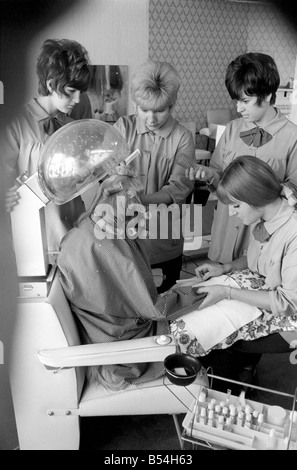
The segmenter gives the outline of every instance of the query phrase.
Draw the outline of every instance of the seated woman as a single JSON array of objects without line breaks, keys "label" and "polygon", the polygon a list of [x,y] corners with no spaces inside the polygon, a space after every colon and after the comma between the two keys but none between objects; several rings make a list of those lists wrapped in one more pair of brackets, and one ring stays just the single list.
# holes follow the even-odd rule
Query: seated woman
[{"label": "seated woman", "polygon": [[[205,294],[198,294],[190,288],[174,287],[170,293],[158,296],[147,255],[142,245],[147,236],[145,225],[147,221],[145,208],[141,203],[140,195],[143,191],[143,187],[139,180],[128,175],[128,167],[120,166],[117,170],[118,174],[111,176],[100,185],[99,192],[92,206],[78,221],[77,225],[63,238],[57,262],[60,273],[60,281],[77,321],[83,343],[92,343],[109,342],[162,334],[170,332],[169,322],[198,307]],[[88,370],[90,380],[96,380],[112,388],[123,388],[128,384],[152,380],[163,375],[164,371],[163,363],[152,363],[93,367]]]},{"label": "seated woman", "polygon": [[[245,225],[251,226],[252,230],[251,239],[246,255],[226,264],[206,263],[197,268],[196,272],[201,284],[197,292],[208,294],[199,309],[209,308],[209,316],[213,306],[224,299],[240,301],[242,306],[249,305],[259,309],[259,316],[241,327],[212,347],[213,350],[228,348],[240,340],[238,351],[253,353],[290,351],[290,346],[285,340],[285,332],[297,330],[297,210],[292,203],[282,196],[284,188],[269,165],[257,157],[249,156],[240,156],[231,162],[222,175],[217,190],[217,195],[220,201],[229,206],[229,216],[237,215]],[[176,322],[177,337],[181,350],[200,357],[209,355],[210,350],[204,350],[199,343],[199,335],[187,327],[187,314]],[[208,280],[225,274],[236,281],[239,288],[223,285],[213,279],[210,286]],[[265,341],[263,337],[267,337],[267,349],[265,349]],[[203,363],[210,364],[209,357]],[[237,313],[240,318],[241,309]],[[255,349],[252,343],[255,339]],[[248,347],[243,346],[248,342]],[[259,347],[256,341],[260,341]],[[271,346],[274,342],[275,348]]]}]

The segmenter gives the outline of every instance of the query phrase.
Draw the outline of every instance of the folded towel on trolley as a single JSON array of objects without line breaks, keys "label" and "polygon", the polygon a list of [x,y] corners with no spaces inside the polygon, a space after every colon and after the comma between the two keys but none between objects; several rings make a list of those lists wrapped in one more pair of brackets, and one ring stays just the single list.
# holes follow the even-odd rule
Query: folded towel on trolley
[{"label": "folded towel on trolley", "polygon": [[[263,313],[258,308],[236,300],[228,300],[224,299],[209,307],[199,310],[195,310],[181,317],[184,321],[189,329],[193,332],[198,341],[206,352],[246,324],[258,318]],[[238,284],[234,280],[228,276],[222,275],[202,282],[198,282],[196,277],[186,280],[178,281],[178,285],[182,286],[189,285],[194,287],[218,284],[239,288]]]}]

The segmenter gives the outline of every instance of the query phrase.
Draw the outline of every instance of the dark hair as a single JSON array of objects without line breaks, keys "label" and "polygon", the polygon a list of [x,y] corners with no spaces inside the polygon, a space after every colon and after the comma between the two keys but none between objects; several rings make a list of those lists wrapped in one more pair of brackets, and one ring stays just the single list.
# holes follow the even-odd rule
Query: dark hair
[{"label": "dark hair", "polygon": [[225,84],[231,98],[235,100],[240,100],[244,92],[248,96],[257,96],[257,104],[260,105],[271,92],[272,96],[269,104],[274,105],[276,98],[276,92],[280,83],[280,78],[278,70],[274,60],[268,55],[261,53],[252,52],[238,56],[235,60],[231,62],[227,68],[225,79]]},{"label": "dark hair", "polygon": [[43,44],[40,55],[37,60],[37,73],[39,81],[38,91],[40,95],[46,96],[50,94],[47,85],[47,81],[50,80],[52,89],[60,94],[68,96],[65,92],[65,87],[69,86],[81,91],[86,91],[88,87],[90,75],[88,54],[86,50],[82,45],[75,41],[66,39],[48,39]]},{"label": "dark hair", "polygon": [[231,204],[235,200],[244,202],[253,207],[262,207],[276,200],[280,195],[282,188],[277,176],[269,165],[257,157],[247,155],[238,157],[231,162],[224,171],[220,179],[216,192],[220,201],[225,204]]}]

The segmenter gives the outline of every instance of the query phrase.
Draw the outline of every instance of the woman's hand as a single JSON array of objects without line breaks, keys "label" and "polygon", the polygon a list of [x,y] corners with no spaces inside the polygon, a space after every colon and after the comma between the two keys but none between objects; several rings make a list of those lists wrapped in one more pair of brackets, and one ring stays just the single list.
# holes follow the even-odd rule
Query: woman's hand
[{"label": "woman's hand", "polygon": [[7,212],[11,212],[16,205],[17,205],[20,198],[20,196],[17,190],[19,186],[15,185],[6,192],[5,199],[5,208]]},{"label": "woman's hand", "polygon": [[208,293],[206,297],[200,305],[198,309],[199,310],[210,306],[217,303],[219,301],[227,298],[228,288],[228,286],[218,285],[214,285],[212,286],[201,286],[197,288],[197,294],[206,293]]},{"label": "woman's hand", "polygon": [[212,277],[219,276],[223,274],[224,274],[224,265],[217,263],[205,263],[195,269],[195,273],[199,281],[204,281]]},{"label": "woman's hand", "polygon": [[185,170],[185,175],[191,180],[209,181],[210,180],[215,176],[215,172],[212,168],[202,165],[196,164],[190,168]]},{"label": "woman's hand", "polygon": [[113,174],[119,175],[122,176],[137,177],[138,175],[136,170],[132,167],[132,168],[127,165],[126,164],[125,162],[121,162],[120,164],[115,167],[112,173]]}]

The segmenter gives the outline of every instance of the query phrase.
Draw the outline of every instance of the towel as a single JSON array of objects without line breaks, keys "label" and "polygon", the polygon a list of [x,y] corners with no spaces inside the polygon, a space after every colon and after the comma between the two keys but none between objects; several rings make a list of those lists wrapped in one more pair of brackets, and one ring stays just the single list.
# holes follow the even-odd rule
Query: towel
[{"label": "towel", "polygon": [[[263,313],[258,308],[236,300],[228,300],[224,299],[209,307],[200,310],[196,310],[187,314],[182,317],[187,326],[193,333],[205,351],[209,350],[246,324],[258,318]],[[236,282],[229,276],[222,275],[202,282],[198,282],[196,277],[178,282],[179,286],[192,285],[193,287],[213,285],[217,284],[229,286],[236,288],[240,288]]]}]

